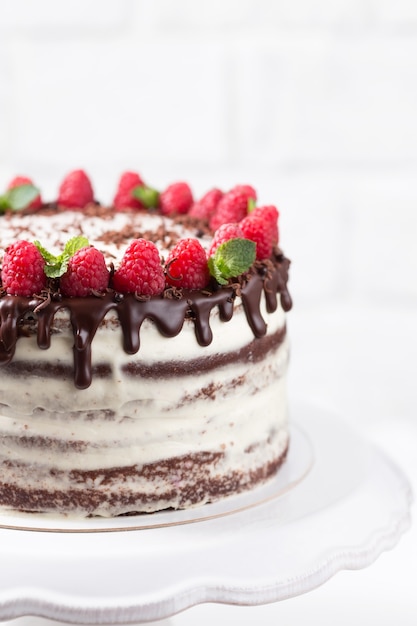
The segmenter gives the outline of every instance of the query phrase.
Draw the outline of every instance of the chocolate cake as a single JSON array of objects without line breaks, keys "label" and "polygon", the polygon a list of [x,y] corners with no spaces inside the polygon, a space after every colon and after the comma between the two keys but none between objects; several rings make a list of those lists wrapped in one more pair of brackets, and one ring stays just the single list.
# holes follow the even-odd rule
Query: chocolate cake
[{"label": "chocolate cake", "polygon": [[[108,208],[86,193],[75,175],[75,183],[51,203],[44,203],[28,178],[22,179],[2,196],[0,246],[2,254],[0,312],[0,509],[84,516],[114,516],[198,506],[257,487],[274,476],[285,459],[289,443],[286,392],[288,353],[286,313],[292,306],[287,287],[289,262],[279,246],[276,208],[256,206],[256,194],[249,186],[238,186],[228,192],[212,191],[198,202],[184,194],[185,183],[179,183],[158,194],[136,179],[123,188],[123,176],[113,203]],[[161,270],[148,259],[139,274],[151,276],[134,287],[125,287],[135,274],[133,243],[159,253]],[[100,254],[93,276],[85,278],[81,270],[90,268],[86,253]],[[42,273],[36,276],[39,252]]]}]

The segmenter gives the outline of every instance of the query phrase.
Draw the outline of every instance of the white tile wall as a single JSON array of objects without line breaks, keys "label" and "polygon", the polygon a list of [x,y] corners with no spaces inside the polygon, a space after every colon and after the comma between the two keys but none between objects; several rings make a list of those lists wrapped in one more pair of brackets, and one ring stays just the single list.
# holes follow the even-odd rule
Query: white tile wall
[{"label": "white tile wall", "polygon": [[0,186],[17,172],[33,175],[47,197],[53,197],[62,174],[74,167],[84,167],[91,173],[99,199],[110,199],[120,170],[135,167],[153,184],[160,186],[179,178],[189,179],[198,195],[215,183],[227,188],[237,182],[252,182],[258,187],[262,201],[279,204],[283,245],[293,259],[293,289],[299,303],[313,304],[327,298],[355,297],[380,302],[386,299],[417,307],[416,255],[417,83],[417,4],[411,0],[277,0],[218,0],[195,2],[191,0],[92,0],[55,3],[51,0],[3,0],[0,4]]}]

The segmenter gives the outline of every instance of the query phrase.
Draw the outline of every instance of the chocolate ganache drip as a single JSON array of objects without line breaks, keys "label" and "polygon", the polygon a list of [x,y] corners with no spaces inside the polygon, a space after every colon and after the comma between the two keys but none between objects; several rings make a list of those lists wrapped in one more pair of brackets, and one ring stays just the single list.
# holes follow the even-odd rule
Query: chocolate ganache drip
[{"label": "chocolate ganache drip", "polygon": [[[109,311],[115,311],[120,323],[123,340],[123,348],[127,354],[136,354],[140,348],[140,330],[145,319],[151,319],[162,336],[173,337],[180,333],[186,318],[193,319],[196,339],[201,346],[208,346],[213,339],[210,324],[210,318],[213,308],[218,307],[220,319],[227,323],[233,316],[236,287],[229,286],[213,291],[185,291],[179,299],[156,297],[141,301],[132,295],[120,296],[111,291],[100,297],[50,299],[41,306],[38,298],[3,295],[0,299],[0,364],[6,366],[12,361],[25,318],[32,317],[36,326],[37,344],[40,349],[49,349],[51,340],[51,331],[56,313],[62,309],[68,310],[74,338],[73,350],[74,358],[74,384],[79,390],[89,387],[92,381],[92,343],[97,330]],[[266,335],[267,327],[260,310],[261,300],[264,292],[268,312],[273,312],[278,306],[277,294],[280,294],[281,305],[286,312],[293,306],[287,288],[289,260],[280,254],[265,266],[256,268],[238,288],[248,323],[256,338]]]}]

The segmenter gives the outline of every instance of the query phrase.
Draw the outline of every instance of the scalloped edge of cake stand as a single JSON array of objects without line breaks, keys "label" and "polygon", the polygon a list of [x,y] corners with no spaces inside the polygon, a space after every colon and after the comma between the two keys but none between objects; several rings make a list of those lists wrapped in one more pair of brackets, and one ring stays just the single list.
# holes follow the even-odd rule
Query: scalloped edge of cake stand
[{"label": "scalloped edge of cake stand", "polygon": [[293,487],[276,497],[225,516],[204,519],[192,524],[180,524],[114,533],[35,532],[27,530],[0,529],[0,619],[5,620],[30,615],[80,624],[107,624],[140,623],[164,619],[195,605],[207,602],[247,605],[257,605],[284,600],[307,592],[323,584],[342,569],[360,569],[373,563],[381,553],[394,547],[410,525],[412,496],[410,484],[400,469],[377,448],[361,439],[339,418],[311,407],[294,410],[293,420],[312,443],[315,461],[309,473]]}]

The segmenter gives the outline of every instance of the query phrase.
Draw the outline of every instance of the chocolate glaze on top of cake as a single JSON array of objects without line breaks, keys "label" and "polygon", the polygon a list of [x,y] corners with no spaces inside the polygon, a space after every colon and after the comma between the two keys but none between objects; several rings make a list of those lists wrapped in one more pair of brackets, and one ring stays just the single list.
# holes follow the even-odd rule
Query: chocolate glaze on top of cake
[{"label": "chocolate glaze on top of cake", "polygon": [[[238,278],[236,283],[222,287],[215,283],[203,290],[190,291],[168,287],[161,296],[146,298],[120,294],[109,288],[106,293],[84,298],[65,298],[51,287],[43,294],[29,298],[7,295],[0,290],[0,365],[9,365],[13,359],[18,339],[27,332],[29,318],[31,322],[30,332],[37,334],[38,347],[44,350],[50,347],[51,335],[56,315],[61,310],[68,310],[74,339],[74,385],[80,389],[88,388],[92,380],[92,343],[97,330],[109,312],[114,310],[120,323],[124,351],[128,354],[136,354],[140,347],[140,329],[145,319],[151,319],[162,336],[173,337],[180,333],[186,319],[191,319],[194,324],[196,340],[202,346],[207,346],[213,341],[209,318],[216,307],[221,320],[227,322],[232,318],[237,295],[241,299],[248,323],[256,339],[265,336],[267,329],[260,308],[263,293],[268,313],[275,311],[278,305],[277,293],[284,311],[288,311],[292,305],[287,288],[289,262],[277,247],[271,260],[255,263],[251,270]],[[137,224],[129,223],[119,231],[107,230],[97,239],[118,245],[139,237],[153,240],[168,250],[178,238],[174,223],[193,229],[197,237],[209,233],[202,222],[188,216],[179,216],[172,221],[173,226],[167,226],[163,220],[153,231],[141,231]],[[88,217],[96,217],[105,221],[110,220],[115,211],[97,203],[89,205],[79,214]],[[37,215],[53,216],[63,210],[53,203],[37,211]],[[36,230],[36,216],[33,216],[33,230]],[[14,226],[19,237],[19,223]],[[82,221],[77,220],[78,225],[82,230]],[[8,214],[3,219],[12,219]]]},{"label": "chocolate glaze on top of cake", "polygon": [[[141,300],[129,294],[123,297],[112,291],[100,297],[50,299],[40,305],[40,299],[5,295],[0,298],[0,364],[6,365],[12,361],[19,336],[19,324],[29,313],[37,317],[37,342],[40,349],[48,349],[50,345],[51,330],[56,313],[61,309],[68,309],[74,337],[74,385],[80,389],[88,388],[92,380],[92,344],[96,331],[108,312],[112,310],[116,311],[122,330],[124,351],[129,354],[136,354],[140,347],[140,328],[145,319],[152,319],[162,336],[171,337],[179,335],[186,317],[194,321],[196,339],[201,346],[208,346],[212,340],[212,332],[210,326],[210,313],[217,306],[222,320],[227,322],[232,316],[236,287],[227,287],[211,291],[185,291],[179,299],[157,297]],[[264,292],[269,313],[277,308],[277,293],[279,293],[282,307],[287,312],[292,305],[287,286],[289,261],[280,253],[272,262],[254,270],[239,289],[248,323],[256,337],[262,337],[266,332],[266,325],[260,310],[261,297]]]}]

